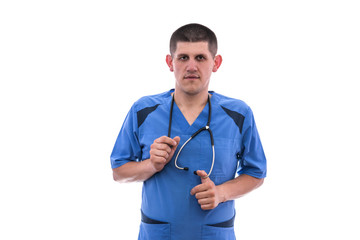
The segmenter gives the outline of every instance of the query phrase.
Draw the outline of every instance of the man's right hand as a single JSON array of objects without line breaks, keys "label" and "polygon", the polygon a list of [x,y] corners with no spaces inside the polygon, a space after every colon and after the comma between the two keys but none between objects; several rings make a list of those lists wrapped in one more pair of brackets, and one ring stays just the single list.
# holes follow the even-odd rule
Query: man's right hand
[{"label": "man's right hand", "polygon": [[151,144],[150,157],[150,161],[152,165],[157,172],[161,171],[167,163],[171,160],[178,145],[180,141],[180,137],[175,137],[172,139],[166,136],[162,136],[162,137],[155,139],[152,145]]}]

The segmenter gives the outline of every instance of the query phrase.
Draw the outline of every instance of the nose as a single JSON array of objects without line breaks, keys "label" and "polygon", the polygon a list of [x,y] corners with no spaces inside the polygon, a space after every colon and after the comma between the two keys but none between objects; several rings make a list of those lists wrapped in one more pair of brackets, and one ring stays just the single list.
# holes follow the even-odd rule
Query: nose
[{"label": "nose", "polygon": [[185,69],[189,72],[196,72],[197,70],[197,64],[195,60],[193,59],[192,59],[188,61],[187,69]]}]

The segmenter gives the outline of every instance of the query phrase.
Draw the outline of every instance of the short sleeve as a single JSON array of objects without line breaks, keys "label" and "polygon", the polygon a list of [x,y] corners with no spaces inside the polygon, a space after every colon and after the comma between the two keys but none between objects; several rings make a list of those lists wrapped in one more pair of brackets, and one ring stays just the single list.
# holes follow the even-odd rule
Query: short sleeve
[{"label": "short sleeve", "polygon": [[110,158],[111,162],[111,167],[116,168],[121,166],[128,162],[133,161],[137,161],[141,160],[141,147],[138,138],[138,130],[136,122],[137,122],[136,117],[135,111],[133,106],[130,110],[125,119],[121,129],[117,138]]},{"label": "short sleeve", "polygon": [[266,159],[260,139],[256,126],[253,114],[251,109],[249,108],[245,117],[243,128],[242,152],[238,171],[238,175],[245,174],[258,178],[265,178],[266,176],[267,168],[266,163]]}]

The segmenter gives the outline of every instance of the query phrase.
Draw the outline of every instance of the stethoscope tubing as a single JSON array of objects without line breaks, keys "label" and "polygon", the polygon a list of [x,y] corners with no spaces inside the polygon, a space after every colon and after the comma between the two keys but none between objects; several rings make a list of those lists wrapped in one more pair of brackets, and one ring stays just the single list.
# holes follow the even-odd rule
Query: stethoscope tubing
[{"label": "stethoscope tubing", "polygon": [[[208,96],[209,112],[208,121],[206,126],[201,128],[194,133],[190,138],[186,140],[182,146],[180,148],[175,158],[175,167],[178,169],[187,171],[190,169],[187,167],[182,167],[178,166],[177,161],[180,154],[183,149],[186,145],[187,144],[201,132],[204,131],[208,131],[210,136],[212,149],[212,162],[211,167],[206,177],[203,178],[205,178],[209,177],[213,169],[214,165],[215,158],[215,154],[214,141],[213,134],[210,128],[211,114],[211,107],[210,96]],[[172,115],[173,111],[174,99],[174,93],[173,95],[171,105],[170,113],[169,126],[168,133],[168,137],[170,137],[171,131]],[[197,174],[195,170],[193,174]]]}]

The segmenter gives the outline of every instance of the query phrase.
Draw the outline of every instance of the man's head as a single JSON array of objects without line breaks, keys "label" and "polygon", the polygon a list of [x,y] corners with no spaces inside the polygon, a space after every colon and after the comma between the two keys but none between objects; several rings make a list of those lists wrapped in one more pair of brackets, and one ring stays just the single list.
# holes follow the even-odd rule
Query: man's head
[{"label": "man's head", "polygon": [[207,42],[209,50],[213,58],[215,56],[217,52],[217,40],[216,36],[213,31],[208,28],[204,26],[199,24],[194,23],[192,24],[188,24],[181,27],[174,32],[171,37],[170,42],[170,52],[172,56],[175,52],[177,47],[177,43],[180,42]]},{"label": "man's head", "polygon": [[221,55],[216,55],[217,49],[217,42],[215,34],[208,28],[198,24],[190,24],[182,27],[175,31],[172,36],[170,42],[170,47],[171,55],[166,55],[166,62],[171,72],[174,72],[175,78],[176,79],[175,92],[181,91],[183,93],[193,95],[201,93],[207,96],[207,91],[210,79],[212,73],[217,71],[223,61]]}]

